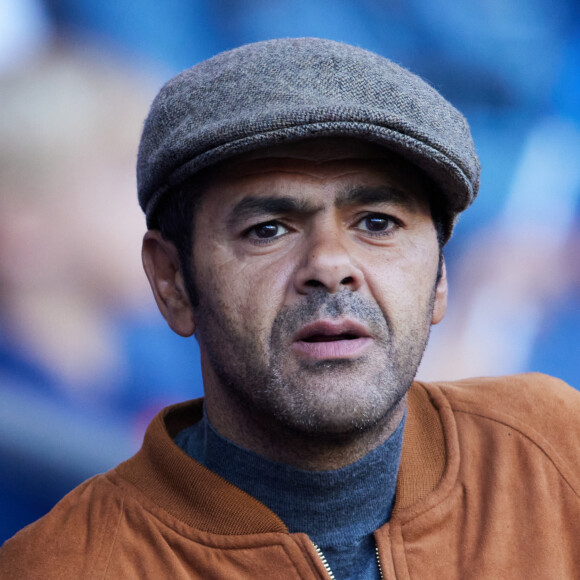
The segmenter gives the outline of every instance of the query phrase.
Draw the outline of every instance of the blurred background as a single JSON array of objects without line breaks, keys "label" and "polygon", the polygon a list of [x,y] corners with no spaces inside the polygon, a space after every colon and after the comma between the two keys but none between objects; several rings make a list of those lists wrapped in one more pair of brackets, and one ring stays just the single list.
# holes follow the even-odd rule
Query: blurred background
[{"label": "blurred background", "polygon": [[533,371],[549,373],[580,387],[580,4],[575,0],[344,0],[0,0],[0,542],[43,514],[77,483],[122,461],[138,449],[147,422],[164,405],[202,395],[196,340],[173,336],[158,313],[140,265],[140,242],[146,226],[137,204],[134,171],[140,129],[150,103],[162,83],[176,73],[220,51],[262,39],[289,36],[319,36],[347,42],[380,53],[421,75],[464,113],[470,123],[483,168],[481,192],[473,207],[463,216],[446,251],[451,292],[448,316],[434,331],[419,374],[424,380]]}]

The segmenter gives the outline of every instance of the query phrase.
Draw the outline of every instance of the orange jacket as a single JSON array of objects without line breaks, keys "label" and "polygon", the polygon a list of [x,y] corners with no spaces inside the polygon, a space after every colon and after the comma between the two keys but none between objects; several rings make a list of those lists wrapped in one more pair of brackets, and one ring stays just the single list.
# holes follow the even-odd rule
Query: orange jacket
[{"label": "orange jacket", "polygon": [[[425,579],[580,579],[580,394],[556,379],[532,374],[499,378],[487,378],[435,384],[414,383],[409,393],[407,418],[395,508],[391,520],[375,533],[384,578]],[[141,451],[108,473],[92,478],[68,494],[48,515],[18,533],[0,549],[0,576],[3,580],[156,579],[302,579],[329,578],[307,534],[289,534],[283,522],[261,503],[201,466],[173,443],[172,436],[201,417],[200,400],[170,407],[161,412],[149,426]]]}]

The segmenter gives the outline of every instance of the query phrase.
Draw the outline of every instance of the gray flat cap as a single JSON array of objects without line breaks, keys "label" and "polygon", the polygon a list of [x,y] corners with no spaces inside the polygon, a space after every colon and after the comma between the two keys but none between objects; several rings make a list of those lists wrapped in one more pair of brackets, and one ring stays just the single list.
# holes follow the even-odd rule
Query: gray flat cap
[{"label": "gray flat cap", "polygon": [[458,213],[470,205],[478,192],[480,167],[467,122],[461,114],[434,89],[415,75],[379,55],[343,43],[313,38],[271,40],[248,45],[220,54],[181,73],[168,82],[155,98],[144,126],[139,152],[137,170],[139,200],[150,228],[156,227],[155,212],[160,201],[167,192],[202,169],[236,155],[282,143],[316,137],[342,136],[360,139],[379,144],[401,155],[422,169],[438,186],[448,221],[448,238]]}]

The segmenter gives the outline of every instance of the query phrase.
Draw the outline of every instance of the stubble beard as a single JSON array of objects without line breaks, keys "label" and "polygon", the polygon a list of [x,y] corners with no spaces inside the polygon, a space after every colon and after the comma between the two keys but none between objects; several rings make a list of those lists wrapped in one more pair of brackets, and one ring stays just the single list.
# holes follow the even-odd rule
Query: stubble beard
[{"label": "stubble beard", "polygon": [[[202,300],[204,308],[202,317],[198,315],[198,339],[206,351],[213,371],[225,392],[236,401],[237,406],[256,420],[274,425],[300,436],[346,437],[365,431],[386,420],[405,394],[413,381],[427,343],[435,295],[434,291],[424,311],[402,328],[395,328],[375,302],[347,289],[333,295],[320,289],[309,294],[301,304],[284,307],[275,318],[268,340],[262,340],[245,329],[240,329],[227,315],[227,309],[209,306],[212,301]],[[366,325],[374,341],[372,348],[360,358],[317,361],[300,359],[290,353],[292,338],[302,326],[320,318],[331,319],[349,318]]]}]

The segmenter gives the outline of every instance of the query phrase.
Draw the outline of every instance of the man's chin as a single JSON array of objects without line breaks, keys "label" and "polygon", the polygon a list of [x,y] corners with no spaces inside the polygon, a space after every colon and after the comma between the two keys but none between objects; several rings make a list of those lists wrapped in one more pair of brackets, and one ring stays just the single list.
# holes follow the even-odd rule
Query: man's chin
[{"label": "man's chin", "polygon": [[325,385],[316,385],[316,381],[311,381],[311,391],[297,394],[289,400],[282,397],[277,399],[273,415],[276,421],[281,427],[299,434],[322,437],[343,438],[358,436],[363,432],[373,428],[391,414],[391,410],[396,406],[402,395],[393,393],[389,398],[387,392],[377,389],[372,392],[367,391],[363,396],[359,387],[338,388],[337,381],[329,385],[328,376],[326,375]]},{"label": "man's chin", "polygon": [[365,433],[376,428],[382,421],[383,417],[365,415],[355,416],[351,413],[343,416],[335,413],[332,417],[312,415],[312,420],[308,420],[303,416],[286,416],[278,417],[278,423],[290,434],[307,440],[311,443],[321,443],[342,442],[347,443],[360,437]]},{"label": "man's chin", "polygon": [[342,374],[350,372],[357,372],[357,367],[364,365],[364,361],[360,358],[356,359],[346,358],[337,358],[335,359],[307,360],[301,361],[297,373],[304,373],[304,379],[308,381],[307,373],[311,373],[317,375],[323,374],[332,376],[332,373],[338,373]]}]

